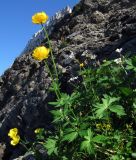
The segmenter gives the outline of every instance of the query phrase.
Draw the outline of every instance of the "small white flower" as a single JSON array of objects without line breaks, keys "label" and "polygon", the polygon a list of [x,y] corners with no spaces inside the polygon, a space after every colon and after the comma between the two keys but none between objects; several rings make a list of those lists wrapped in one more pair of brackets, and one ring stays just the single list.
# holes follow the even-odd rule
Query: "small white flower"
[{"label": "small white flower", "polygon": [[118,53],[121,53],[123,49],[121,48],[119,49],[118,47],[115,51]]},{"label": "small white flower", "polygon": [[78,79],[78,75],[77,77],[74,77],[70,78],[68,82],[74,81],[74,80]]},{"label": "small white flower", "polygon": [[86,49],[82,54],[81,56],[86,56],[87,53],[88,55],[88,51]]},{"label": "small white flower", "polygon": [[69,58],[74,59],[75,57],[74,53],[72,51],[71,54],[70,53]]},{"label": "small white flower", "polygon": [[121,64],[122,62],[121,58],[118,58],[113,61],[117,64]]}]

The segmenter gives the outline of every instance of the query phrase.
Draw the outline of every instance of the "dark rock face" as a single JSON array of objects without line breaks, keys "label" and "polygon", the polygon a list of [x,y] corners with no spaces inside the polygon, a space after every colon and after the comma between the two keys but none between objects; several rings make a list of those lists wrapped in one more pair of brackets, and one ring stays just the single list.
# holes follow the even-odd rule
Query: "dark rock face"
[{"label": "dark rock face", "polygon": [[[74,56],[80,63],[84,62],[86,66],[93,66],[98,65],[103,59],[111,59],[119,57],[119,54],[114,51],[118,48],[122,48],[122,54],[128,54],[130,55],[136,53],[136,0],[81,0],[74,8],[72,14],[68,15],[57,24],[56,24],[55,28],[50,37],[52,43],[54,55],[55,55],[58,68],[62,73],[60,77],[62,84],[61,89],[66,92],[71,92],[71,87],[69,83],[70,78],[77,76],[77,72],[79,69],[79,64],[74,60]],[[29,140],[33,140],[34,132],[33,132],[35,128],[43,127],[48,130],[52,130],[51,121],[51,116],[49,112],[52,108],[48,104],[49,101],[54,101],[55,96],[48,92],[51,81],[43,62],[37,62],[33,60],[30,53],[27,53],[16,59],[10,70],[9,68],[0,79],[0,140],[6,142],[7,142],[7,153],[4,159],[13,159],[20,155],[15,147],[13,152],[9,144],[9,140],[7,136],[9,129],[15,127],[19,128],[21,137],[25,137]]]}]

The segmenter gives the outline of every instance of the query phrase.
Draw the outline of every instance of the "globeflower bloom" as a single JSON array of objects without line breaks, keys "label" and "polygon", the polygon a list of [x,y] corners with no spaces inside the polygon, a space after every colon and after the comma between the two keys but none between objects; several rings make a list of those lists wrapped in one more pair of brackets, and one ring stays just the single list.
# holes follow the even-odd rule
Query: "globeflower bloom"
[{"label": "globeflower bloom", "polygon": [[18,133],[18,129],[17,128],[13,128],[12,130],[11,128],[8,134],[8,135],[10,138],[14,138]]},{"label": "globeflower bloom", "polygon": [[14,129],[10,129],[8,135],[11,139],[11,140],[10,144],[14,146],[18,144],[20,140],[20,136],[18,134],[18,129],[16,128],[12,128]]},{"label": "globeflower bloom", "polygon": [[36,128],[34,132],[37,134],[40,133],[41,129],[42,128],[37,128],[37,130]]},{"label": "globeflower bloom", "polygon": [[14,146],[18,144],[20,140],[20,136],[18,135],[12,139],[10,143],[10,144]]},{"label": "globeflower bloom", "polygon": [[84,63],[81,63],[80,66],[81,68],[84,67]]},{"label": "globeflower bloom", "polygon": [[37,60],[41,61],[48,58],[50,50],[50,49],[47,48],[43,46],[39,46],[41,47],[36,47],[38,48],[34,49],[32,56],[35,60]]},{"label": "globeflower bloom", "polygon": [[39,12],[35,14],[32,16],[32,22],[35,24],[44,24],[48,19],[48,15],[44,12]]}]

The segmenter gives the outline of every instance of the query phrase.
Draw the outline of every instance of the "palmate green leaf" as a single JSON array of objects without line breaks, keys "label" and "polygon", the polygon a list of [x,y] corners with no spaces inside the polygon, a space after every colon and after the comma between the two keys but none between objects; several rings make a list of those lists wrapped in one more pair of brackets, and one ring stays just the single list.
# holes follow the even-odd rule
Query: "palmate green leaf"
[{"label": "palmate green leaf", "polygon": [[108,108],[112,103],[117,102],[120,98],[113,97],[106,95],[105,94],[103,99],[102,97],[102,101],[105,108]]},{"label": "palmate green leaf", "polygon": [[84,138],[85,140],[81,142],[80,149],[82,152],[84,150],[85,151],[89,154],[94,154],[94,149],[93,136],[93,131],[92,133],[91,129],[88,129],[86,134],[88,135],[84,136]]},{"label": "palmate green leaf", "polygon": [[78,132],[74,131],[74,132],[69,133],[63,136],[65,137],[61,140],[63,141],[66,141],[71,142],[75,140],[78,136]]},{"label": "palmate green leaf", "polygon": [[57,140],[48,138],[45,144],[44,145],[44,146],[47,150],[48,155],[50,155],[54,153],[54,154],[58,155],[57,148],[56,143],[57,145]]},{"label": "palmate green leaf", "polygon": [[50,102],[48,103],[57,107],[67,106],[68,105],[72,105],[73,102],[79,97],[79,93],[75,92],[73,93],[70,95],[69,95],[65,93],[61,93],[61,95],[60,99],[57,100],[57,102]]},{"label": "palmate green leaf", "polygon": [[105,143],[105,141],[109,138],[103,135],[100,135],[94,136],[93,131],[92,133],[91,129],[88,129],[86,134],[88,135],[84,136],[84,138],[85,140],[81,142],[80,150],[83,151],[83,150],[87,152],[89,154],[94,154],[95,148],[95,143]]},{"label": "palmate green leaf", "polygon": [[95,105],[96,109],[95,113],[97,118],[102,118],[104,115],[104,110],[105,112],[106,108],[104,108],[103,104],[96,103],[98,104]]},{"label": "palmate green leaf", "polygon": [[80,148],[81,151],[83,151],[83,150],[87,152],[89,155],[94,154],[94,147],[93,143],[91,143],[87,140],[86,140],[82,142]]},{"label": "palmate green leaf", "polygon": [[108,115],[110,110],[110,112],[114,112],[118,113],[116,112],[117,108],[120,112],[119,113],[120,115],[124,115],[122,107],[121,106],[121,110],[120,108],[118,109],[117,106],[115,110],[112,106],[115,106],[115,102],[116,104],[118,102],[120,98],[118,97],[119,98],[108,96],[109,95],[104,95],[104,98],[102,98],[102,103],[97,103],[95,106],[94,104],[96,117],[100,119],[101,118],[106,118]]},{"label": "palmate green leaf", "polygon": [[119,116],[121,116],[126,115],[126,114],[123,107],[120,105],[113,105],[109,107],[110,111],[114,112]]}]

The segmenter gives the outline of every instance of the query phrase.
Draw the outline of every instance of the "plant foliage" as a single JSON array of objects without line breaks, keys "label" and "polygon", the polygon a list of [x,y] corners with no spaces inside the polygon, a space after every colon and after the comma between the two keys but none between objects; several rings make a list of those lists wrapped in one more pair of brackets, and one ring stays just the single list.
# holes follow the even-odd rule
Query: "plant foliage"
[{"label": "plant foliage", "polygon": [[73,88],[73,93],[70,95],[66,93],[62,93],[60,90],[60,95],[55,102],[49,102],[49,104],[54,106],[54,110],[50,111],[53,116],[53,123],[55,127],[55,132],[45,135],[44,144],[45,149],[46,149],[50,159],[63,160],[76,160],[77,158],[80,160],[100,160],[104,159],[111,160],[130,160],[136,157],[136,131],[135,129],[136,123],[136,57],[135,56],[130,58],[122,59],[122,62],[118,64],[114,61],[106,61],[101,64],[99,68],[84,68],[80,70],[79,74],[82,78],[81,84]]}]

